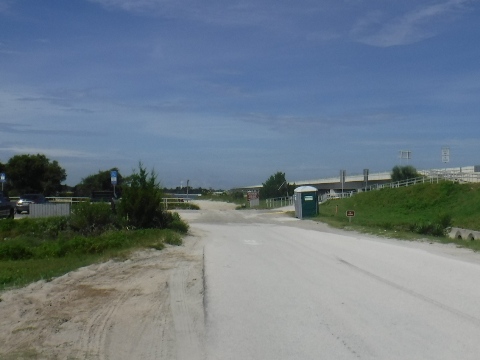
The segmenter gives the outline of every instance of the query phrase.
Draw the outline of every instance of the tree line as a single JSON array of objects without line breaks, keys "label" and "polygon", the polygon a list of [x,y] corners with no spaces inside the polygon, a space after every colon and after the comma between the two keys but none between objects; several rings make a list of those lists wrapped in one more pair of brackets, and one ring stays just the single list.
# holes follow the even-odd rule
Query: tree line
[{"label": "tree line", "polygon": [[[26,154],[22,155],[16,155],[9,159],[7,163],[0,162],[0,173],[5,173],[6,181],[3,185],[4,191],[11,196],[16,196],[26,193],[41,193],[47,196],[59,196],[64,195],[89,197],[93,191],[105,191],[114,190],[111,181],[111,171],[117,171],[117,180],[116,193],[121,194],[124,186],[129,186],[135,178],[133,174],[124,177],[116,166],[106,170],[99,170],[98,173],[89,175],[81,180],[79,184],[72,187],[62,184],[67,178],[66,172],[56,160],[51,160],[42,154]],[[293,195],[295,184],[290,184],[286,181],[285,172],[276,172],[267,179],[260,190],[260,198],[269,198],[289,196]],[[395,166],[391,173],[392,181],[399,181],[420,176],[413,166]],[[188,193],[206,195],[213,192],[213,189],[192,188],[188,187]],[[179,187],[170,189],[163,188],[164,193],[187,193],[187,187]]]},{"label": "tree line", "polygon": [[[5,182],[3,185],[4,192],[10,196],[17,196],[27,193],[41,193],[47,196],[67,196],[90,197],[93,191],[113,191],[113,186],[111,183],[111,171],[117,171],[117,184],[115,188],[115,192],[119,197],[126,186],[130,186],[136,180],[135,173],[127,176],[122,175],[118,168],[114,167],[104,170],[100,170],[96,173],[87,176],[74,186],[69,186],[62,183],[66,180],[67,176],[65,169],[55,160],[51,160],[42,154],[26,154],[22,155],[16,155],[11,158],[5,163],[0,162],[0,172],[5,174]],[[198,194],[207,195],[216,191],[212,188],[206,189],[199,187],[195,188],[188,186],[188,194]],[[178,194],[187,193],[187,187],[178,187],[169,189],[167,188],[160,189],[165,193],[174,193]]]}]

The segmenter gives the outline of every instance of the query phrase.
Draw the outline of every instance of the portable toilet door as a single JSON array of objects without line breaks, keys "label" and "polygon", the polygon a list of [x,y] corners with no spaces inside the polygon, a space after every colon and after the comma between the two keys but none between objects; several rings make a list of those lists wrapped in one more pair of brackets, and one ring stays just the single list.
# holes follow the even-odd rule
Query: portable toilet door
[{"label": "portable toilet door", "polygon": [[295,209],[295,214],[297,218],[302,219],[306,217],[312,217],[318,215],[318,191],[315,187],[309,186],[302,186],[294,189]]}]

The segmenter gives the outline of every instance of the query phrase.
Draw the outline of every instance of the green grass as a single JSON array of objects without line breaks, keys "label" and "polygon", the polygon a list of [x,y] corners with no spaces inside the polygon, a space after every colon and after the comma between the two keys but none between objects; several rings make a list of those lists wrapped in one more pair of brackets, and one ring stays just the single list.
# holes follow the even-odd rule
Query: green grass
[{"label": "green grass", "polygon": [[42,239],[21,236],[0,242],[0,289],[21,286],[39,280],[48,280],[54,277],[62,275],[77,268],[101,261],[105,261],[109,259],[125,259],[132,251],[143,248],[153,248],[159,250],[163,249],[166,244],[181,245],[182,237],[180,233],[169,229],[143,229],[145,230],[121,231],[110,231],[98,236],[91,237],[77,236],[70,238]]},{"label": "green grass", "polygon": [[[445,242],[456,243],[460,246],[465,246],[476,250],[480,249],[480,242],[448,239],[442,236],[446,227],[451,226],[480,231],[480,184],[458,184],[451,182],[443,182],[436,184],[421,184],[407,187],[392,189],[385,189],[357,194],[350,198],[334,200],[330,200],[320,205],[320,212],[318,219],[335,227],[357,230],[374,234],[381,234],[406,239],[413,239],[426,236],[433,239],[437,238]],[[350,222],[346,215],[346,210],[355,210],[355,215]]]},{"label": "green grass", "polygon": [[7,219],[0,221],[0,289],[24,285],[37,280],[47,280],[66,273],[79,267],[105,260],[115,258],[126,258],[132,251],[142,248],[153,248],[159,250],[164,248],[165,244],[180,245],[182,241],[182,234],[188,233],[189,225],[181,219],[178,213],[172,212],[164,213],[168,228],[137,229],[127,225],[118,217],[114,215],[108,205],[100,204],[88,204],[75,207],[71,217],[53,217],[36,219],[28,218],[19,220]]},{"label": "green grass", "polygon": [[183,203],[169,203],[168,206],[168,210],[177,210],[182,209],[195,210],[199,210],[200,208],[199,206],[190,202],[185,202]]}]

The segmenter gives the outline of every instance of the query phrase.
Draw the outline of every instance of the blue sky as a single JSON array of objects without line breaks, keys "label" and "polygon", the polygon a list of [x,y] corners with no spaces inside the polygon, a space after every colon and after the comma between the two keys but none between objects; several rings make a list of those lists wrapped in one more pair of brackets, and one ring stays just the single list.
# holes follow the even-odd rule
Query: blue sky
[{"label": "blue sky", "polygon": [[444,145],[450,148],[450,168],[480,164],[480,1],[464,0],[204,0],[0,0],[0,161],[5,162],[16,154],[44,154],[67,170],[67,184],[74,185],[87,176],[116,166],[124,176],[130,174],[140,161],[148,168],[156,171],[163,186],[174,187],[189,179],[191,187],[222,188],[260,184],[277,171],[283,171],[290,182],[338,175],[341,168],[348,174],[358,174],[368,167],[371,172],[388,171],[399,163],[399,150],[410,150],[413,156],[409,163],[419,169],[443,168],[441,150]]}]

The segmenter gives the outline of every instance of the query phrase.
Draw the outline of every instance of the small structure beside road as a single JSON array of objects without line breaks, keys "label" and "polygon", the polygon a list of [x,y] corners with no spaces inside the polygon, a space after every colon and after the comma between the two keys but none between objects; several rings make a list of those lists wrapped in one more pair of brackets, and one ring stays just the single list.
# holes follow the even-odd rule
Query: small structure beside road
[{"label": "small structure beside road", "polygon": [[309,186],[302,186],[295,189],[294,192],[295,216],[300,219],[307,217],[312,217],[318,215],[318,191],[315,187]]}]

